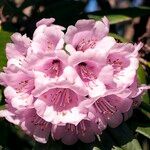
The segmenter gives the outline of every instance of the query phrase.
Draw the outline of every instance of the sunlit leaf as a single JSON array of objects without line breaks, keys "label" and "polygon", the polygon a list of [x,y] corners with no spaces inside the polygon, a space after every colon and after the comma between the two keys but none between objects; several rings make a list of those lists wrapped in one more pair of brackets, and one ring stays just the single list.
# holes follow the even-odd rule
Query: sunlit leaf
[{"label": "sunlit leaf", "polygon": [[[117,14],[116,15],[110,15],[108,16],[106,15],[106,16],[109,20],[110,21],[110,24],[116,24],[117,23],[128,21],[132,19],[131,17],[125,16],[124,15],[117,15]],[[100,18],[99,16],[96,16],[96,15],[88,15],[88,16],[91,19],[99,20]],[[102,18],[102,17],[101,18]]]},{"label": "sunlit leaf", "polygon": [[96,147],[94,147],[93,150],[102,150],[100,148]]},{"label": "sunlit leaf", "polygon": [[111,149],[114,150],[124,150],[122,148],[115,146]]},{"label": "sunlit leaf", "polygon": [[88,14],[88,17],[92,19],[99,20],[104,16],[108,17],[109,21],[110,19],[110,24],[122,23],[121,22],[132,20],[131,19],[133,18],[146,15],[150,15],[150,8],[148,7],[138,7],[134,8],[130,8],[118,9],[114,9],[102,11],[93,12]]},{"label": "sunlit leaf", "polygon": [[139,149],[137,150],[142,150],[142,149],[137,139],[135,139],[135,138],[132,131],[131,131],[125,123],[122,123],[119,127],[112,129],[110,129],[110,132],[112,136],[115,140],[116,141],[118,146],[123,149],[126,150],[134,150]]},{"label": "sunlit leaf", "polygon": [[[147,83],[145,71],[142,66],[143,65],[139,65],[139,67],[137,73],[138,80],[140,83],[141,84],[146,84]],[[142,100],[146,103],[150,103],[150,99],[148,93],[149,92],[145,92],[143,96],[142,95]]]},{"label": "sunlit leaf", "polygon": [[2,90],[0,88],[0,103],[1,105],[2,97]]},{"label": "sunlit leaf", "polygon": [[136,132],[140,133],[141,134],[150,139],[150,123],[146,126],[148,127],[142,127],[140,124],[139,126],[136,130]]},{"label": "sunlit leaf", "polygon": [[0,71],[1,71],[3,67],[6,63],[6,59],[5,50],[6,43],[10,41],[10,37],[11,33],[1,30],[0,31]]}]

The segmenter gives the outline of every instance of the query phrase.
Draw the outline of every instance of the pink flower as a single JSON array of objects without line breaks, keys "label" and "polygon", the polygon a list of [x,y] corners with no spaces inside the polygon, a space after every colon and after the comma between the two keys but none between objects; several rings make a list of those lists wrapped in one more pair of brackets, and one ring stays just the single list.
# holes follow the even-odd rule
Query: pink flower
[{"label": "pink flower", "polygon": [[25,35],[22,36],[20,33],[14,33],[11,37],[11,39],[13,43],[8,43],[6,46],[6,55],[8,59],[14,58],[18,58],[16,57],[20,58],[25,57],[27,55],[28,49],[29,48],[31,44],[31,40]]},{"label": "pink flower", "polygon": [[21,71],[19,71],[17,72],[1,73],[0,76],[0,80],[2,80],[2,83],[0,83],[6,86],[6,87],[4,91],[4,94],[7,100],[7,103],[10,103],[14,108],[21,109],[29,106],[33,103],[34,99],[32,94],[31,93],[31,92],[34,88],[34,82],[33,77],[28,75]]},{"label": "pink flower", "polygon": [[99,134],[103,131],[102,130],[106,128],[106,126],[105,124],[100,128],[97,127],[97,125],[89,121],[85,120],[83,120],[76,126],[72,124],[67,124],[63,126],[54,125],[44,120],[37,115],[35,110],[34,108],[26,109],[25,109],[18,111],[11,106],[12,105],[7,105],[7,110],[1,110],[0,113],[1,116],[6,118],[8,121],[17,125],[20,125],[23,130],[28,134],[33,136],[37,142],[46,143],[48,140],[50,133],[54,140],[58,140],[61,139],[64,144],[70,145],[76,143],[78,139],[79,139],[84,142],[89,143],[95,140],[95,134]]},{"label": "pink flower", "polygon": [[[109,51],[113,45],[117,42],[111,37],[105,36],[94,49],[88,49],[84,52],[80,51],[73,51],[69,50],[72,48],[68,47],[67,46],[67,50],[72,53],[71,54],[68,59],[69,63],[77,72],[81,79],[85,84],[89,93],[90,97],[96,97],[104,95],[104,94],[106,91],[105,85],[104,84],[101,79],[99,79],[102,73],[102,71],[106,64],[107,60],[107,56]],[[109,69],[108,72],[111,72],[111,69]],[[107,78],[111,78],[109,76],[109,74]],[[110,44],[105,44],[108,43]]]},{"label": "pink flower", "polygon": [[132,114],[133,109],[140,105],[140,96],[144,90],[148,89],[148,86],[139,87],[136,77],[136,73],[138,66],[138,50],[142,47],[141,43],[137,45],[119,43],[112,37],[108,36],[109,28],[109,22],[105,16],[102,21],[86,20],[80,20],[73,26],[69,26],[66,33],[63,32],[64,27],[52,23],[56,20],[53,18],[40,20],[36,25],[37,27],[33,35],[33,39],[31,40],[24,35],[23,37],[18,33],[13,34],[12,39],[12,43],[7,44],[6,49],[6,53],[8,60],[7,65],[4,69],[4,72],[0,73],[0,84],[5,86],[4,94],[6,98],[6,108],[0,111],[0,116],[5,117],[8,121],[20,126],[25,132],[33,137],[37,142],[46,143],[50,135],[55,140],[60,140],[64,143],[70,145],[78,141],[78,139],[86,143],[94,142],[96,134],[101,134],[106,127],[109,126],[113,128],[117,127],[123,121],[127,120]]},{"label": "pink flower", "polygon": [[114,80],[119,86],[119,84],[123,84],[127,86],[128,86],[132,83],[133,83],[135,75],[136,75],[136,71],[138,67],[138,59],[137,57],[139,49],[142,49],[140,48],[144,45],[141,43],[139,45],[125,44],[116,44],[112,50],[111,49],[110,53],[107,58],[108,63],[111,64],[114,70]]},{"label": "pink flower", "polygon": [[67,66],[67,62],[68,56],[63,50],[59,50],[49,54],[43,54],[29,55],[26,59],[26,60],[22,65],[21,67],[25,69],[24,70],[32,72],[33,70],[35,71],[39,71],[45,73],[46,76],[52,77],[52,78],[61,76],[65,67]]},{"label": "pink flower", "polygon": [[[60,77],[56,78],[50,78],[42,73],[38,72],[35,72],[35,88],[32,93],[37,99],[34,104],[35,109],[37,110],[37,114],[46,121],[51,122],[54,124],[63,124],[63,125],[67,123],[78,124],[82,119],[86,118],[86,114],[80,112],[80,106],[83,102],[87,100],[87,98],[85,97],[88,93],[83,83],[77,74],[72,68],[68,66],[68,67],[65,68],[63,73]],[[69,77],[68,75],[69,72]],[[53,117],[48,117],[51,116]]]},{"label": "pink flower", "polygon": [[20,125],[23,130],[28,134],[33,136],[37,142],[46,143],[49,137],[51,130],[51,123],[46,122],[36,114],[36,112],[34,108],[24,109],[17,111],[17,109],[14,109],[11,105],[7,105],[7,110],[1,110],[0,113],[1,116],[6,118],[8,121],[17,125]]},{"label": "pink flower", "polygon": [[59,126],[55,127],[54,125],[52,132],[52,137],[57,140],[61,139],[61,140],[64,144],[71,145],[77,142],[79,138],[82,142],[89,143],[90,143],[94,141],[96,137],[94,136],[97,134],[101,134],[102,130],[104,130],[106,128],[106,124],[105,123],[100,127],[98,127],[96,123],[95,123],[87,120],[83,120],[76,126],[72,124],[66,124],[66,126]]},{"label": "pink flower", "polygon": [[[138,82],[136,76],[135,76],[133,81],[131,85],[129,87],[122,91],[114,92],[115,94],[110,93],[112,94],[96,99],[93,103],[92,101],[88,103],[84,106],[89,110],[85,110],[89,112],[88,116],[91,120],[95,120],[93,121],[98,123],[97,124],[101,126],[105,121],[107,125],[113,128],[114,128],[121,124],[124,119],[124,121],[127,120],[132,115],[133,111],[133,109],[137,108],[140,105],[141,101],[141,92],[142,94],[144,90],[150,89],[150,87],[148,86],[139,87]],[[84,107],[83,109],[85,109]]]},{"label": "pink flower", "polygon": [[86,51],[88,49],[93,49],[98,45],[100,40],[108,34],[109,30],[109,23],[106,17],[105,17],[101,20],[103,21],[86,20],[78,20],[75,25],[76,26],[69,26],[65,35],[65,42],[68,44],[72,45],[75,50],[78,51]]},{"label": "pink flower", "polygon": [[35,31],[33,35],[33,40],[31,46],[30,51],[34,53],[50,53],[54,51],[55,50],[62,49],[63,47],[64,41],[63,39],[64,33],[61,31],[65,29],[64,27],[52,24],[55,20],[56,19],[51,18],[49,19],[43,19],[37,23],[37,29]]}]

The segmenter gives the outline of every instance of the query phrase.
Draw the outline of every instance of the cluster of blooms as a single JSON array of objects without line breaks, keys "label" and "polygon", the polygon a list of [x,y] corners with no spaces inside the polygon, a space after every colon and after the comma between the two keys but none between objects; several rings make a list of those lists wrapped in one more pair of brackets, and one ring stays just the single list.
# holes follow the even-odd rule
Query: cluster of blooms
[{"label": "cluster of blooms", "polygon": [[79,139],[84,142],[88,143],[95,140],[95,135],[100,134],[108,126],[114,128],[118,126],[122,121],[127,119],[132,115],[132,110],[140,104],[140,95],[142,91],[142,88],[138,87],[136,73],[138,66],[138,51],[142,46],[142,44],[134,45],[130,43],[119,43],[112,37],[108,36],[109,28],[109,22],[105,16],[102,21],[86,20],[80,20],[73,26],[69,26],[65,34],[64,33],[65,28],[61,26],[53,24],[54,20],[53,18],[40,20],[36,25],[37,27],[33,35],[33,39],[31,40],[27,37],[18,33],[11,35],[12,43],[8,43],[6,47],[6,53],[8,60],[7,65],[4,69],[4,72],[0,73],[0,84],[6,87],[4,91],[4,94],[6,98],[6,109],[0,111],[0,116],[15,124],[20,126],[26,133],[31,135],[39,142],[46,143],[50,134],[54,140],[60,140],[66,144],[73,144]]}]

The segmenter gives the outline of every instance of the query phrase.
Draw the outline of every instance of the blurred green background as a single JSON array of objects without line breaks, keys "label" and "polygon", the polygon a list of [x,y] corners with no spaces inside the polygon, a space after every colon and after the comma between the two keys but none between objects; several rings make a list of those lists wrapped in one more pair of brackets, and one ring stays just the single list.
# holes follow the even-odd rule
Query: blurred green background
[{"label": "blurred green background", "polygon": [[[48,18],[53,17],[57,20],[55,23],[66,27],[69,25],[74,24],[77,20],[82,18],[86,19],[91,18],[98,20],[105,15],[109,18],[111,26],[110,27],[110,35],[119,41],[124,42],[135,42],[142,41],[145,45],[139,53],[140,65],[138,72],[138,79],[141,84],[150,84],[150,37],[150,0],[0,0],[0,72],[6,64],[5,49],[6,42],[10,42],[10,35],[15,32],[19,32],[23,34],[27,34],[31,39],[37,21],[43,18]],[[25,134],[17,127],[9,123],[4,119],[0,118],[0,150],[32,150],[30,149],[39,150],[108,150],[150,150],[150,102],[149,93],[147,92],[142,96],[143,102],[137,110],[134,110],[133,116],[127,121],[115,129],[107,128],[100,137],[98,137],[96,141],[90,144],[86,144],[79,142],[72,146],[67,146],[62,144],[59,141],[55,142],[50,139],[47,144],[41,144],[36,142],[30,137]],[[5,103],[4,101],[5,99],[3,95],[3,87],[0,87],[0,109],[2,109]]]}]

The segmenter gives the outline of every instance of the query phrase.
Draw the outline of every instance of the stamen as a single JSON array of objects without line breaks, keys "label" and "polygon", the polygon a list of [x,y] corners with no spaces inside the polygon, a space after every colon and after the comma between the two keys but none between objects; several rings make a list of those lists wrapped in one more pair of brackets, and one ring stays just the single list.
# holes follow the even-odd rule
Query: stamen
[{"label": "stamen", "polygon": [[86,128],[84,121],[81,121],[80,124],[81,132],[83,136],[85,136]]},{"label": "stamen", "polygon": [[96,76],[88,66],[86,63],[83,62],[79,64],[79,73],[80,71],[79,75],[80,74],[82,79],[85,80],[90,81],[96,79]]},{"label": "stamen", "polygon": [[[58,89],[53,89],[51,90],[47,93],[46,94],[47,96],[46,97],[50,99],[50,103],[53,105],[56,110],[60,112],[69,108],[72,107],[71,104],[73,101],[75,106],[76,103],[77,105],[77,100],[78,100],[77,96],[72,90],[65,88],[56,88]],[[43,98],[45,98],[45,94],[44,93]]]},{"label": "stamen", "polygon": [[110,57],[107,61],[109,65],[110,64],[113,66],[115,73],[119,72],[123,67],[123,62],[119,59],[118,58],[114,60],[115,59],[110,59]]},{"label": "stamen", "polygon": [[51,77],[59,76],[61,72],[61,65],[59,60],[53,60],[51,66],[48,70],[50,74]]},{"label": "stamen", "polygon": [[20,81],[18,84],[18,85],[16,89],[17,92],[21,92],[25,89],[29,82],[29,80],[23,80],[25,81]]},{"label": "stamen", "polygon": [[88,40],[82,39],[79,43],[76,48],[78,52],[79,51],[84,51],[89,48],[94,48],[96,44],[97,40],[98,39],[92,38]]},{"label": "stamen", "polygon": [[104,100],[97,100],[99,101],[95,102],[95,106],[99,112],[100,113],[102,113],[108,115],[110,114],[111,115],[115,113],[116,112],[116,108],[111,105],[110,104],[110,103],[103,99]]},{"label": "stamen", "polygon": [[43,119],[36,115],[33,115],[33,120],[31,122],[36,126],[41,127],[39,128],[43,131],[49,124],[49,123],[43,120]]},{"label": "stamen", "polygon": [[72,132],[72,133],[76,132],[76,126],[72,124],[67,124],[65,128],[67,132]]}]

